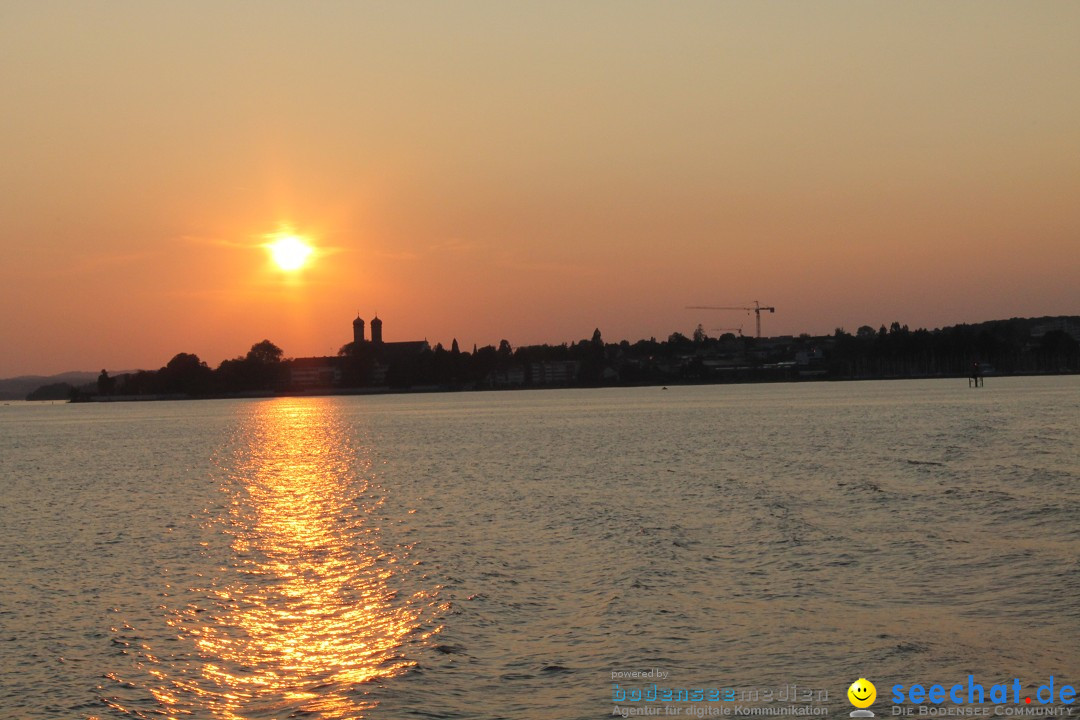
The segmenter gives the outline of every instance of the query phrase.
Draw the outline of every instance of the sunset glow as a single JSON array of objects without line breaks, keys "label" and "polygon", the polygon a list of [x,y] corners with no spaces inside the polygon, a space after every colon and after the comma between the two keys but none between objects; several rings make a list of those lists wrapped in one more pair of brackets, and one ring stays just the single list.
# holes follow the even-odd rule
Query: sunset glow
[{"label": "sunset glow", "polygon": [[280,238],[267,246],[275,263],[284,271],[297,271],[306,265],[313,251],[312,247],[296,236],[288,235]]},{"label": "sunset glow", "polygon": [[[1078,3],[720,3],[456,4],[440,6],[341,4],[317,14],[294,2],[253,18],[217,5],[119,3],[84,12],[78,3],[21,3],[0,25],[0,77],[9,111],[0,117],[1,306],[20,309],[0,333],[0,378],[90,369],[158,368],[181,350],[215,365],[267,337],[295,358],[337,352],[359,307],[388,317],[387,339],[419,338],[460,347],[576,343],[599,328],[606,340],[637,340],[718,327],[754,327],[744,311],[691,311],[686,306],[775,306],[763,323],[764,335],[825,335],[900,322],[914,328],[1074,313],[1078,309],[1080,165]],[[73,297],[81,307],[110,308],[108,321],[90,322],[71,310]],[[191,37],[203,37],[198,54],[187,49]]]},{"label": "sunset glow", "polygon": [[[438,610],[434,592],[397,593],[412,564],[401,562],[407,549],[380,546],[379,528],[371,524],[372,512],[382,500],[357,468],[371,464],[363,447],[355,460],[341,451],[354,448],[347,439],[346,424],[329,403],[296,404],[286,401],[264,405],[245,430],[221,489],[232,497],[224,527],[234,549],[244,555],[243,566],[209,580],[209,586],[195,589],[200,602],[173,609],[168,618],[182,644],[193,644],[205,665],[171,667],[152,654],[147,660],[159,685],[150,691],[171,717],[185,716],[207,706],[214,708],[214,717],[242,719],[252,704],[276,694],[317,718],[363,718],[377,704],[355,688],[370,680],[400,675],[416,664],[407,651],[442,631],[434,622]],[[268,591],[250,582],[254,576],[274,578]],[[428,620],[427,630],[419,631],[422,620]]]}]

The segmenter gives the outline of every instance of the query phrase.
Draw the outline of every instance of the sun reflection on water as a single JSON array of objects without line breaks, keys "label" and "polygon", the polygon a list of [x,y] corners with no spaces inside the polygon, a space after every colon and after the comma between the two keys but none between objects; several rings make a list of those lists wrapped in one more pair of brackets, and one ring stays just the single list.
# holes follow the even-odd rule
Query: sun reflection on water
[{"label": "sun reflection on water", "polygon": [[232,559],[203,587],[191,588],[191,599],[167,618],[181,640],[194,644],[193,656],[163,662],[148,651],[142,655],[142,668],[156,679],[152,691],[161,713],[173,718],[209,715],[230,720],[263,717],[293,712],[319,718],[361,718],[375,705],[360,684],[401,674],[416,663],[405,653],[407,643],[422,643],[439,630],[432,621],[435,593],[421,590],[402,597],[405,547],[386,552],[379,545],[379,530],[372,521],[382,501],[370,479],[370,453],[356,445],[331,400],[305,399],[259,403],[222,459],[222,490],[230,496],[228,512],[213,524],[231,538]]}]

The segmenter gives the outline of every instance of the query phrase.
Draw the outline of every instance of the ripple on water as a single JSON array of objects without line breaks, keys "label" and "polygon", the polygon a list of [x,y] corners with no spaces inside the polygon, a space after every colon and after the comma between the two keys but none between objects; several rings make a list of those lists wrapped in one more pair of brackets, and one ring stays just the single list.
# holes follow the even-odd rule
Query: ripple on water
[{"label": "ripple on water", "polygon": [[377,705],[364,688],[373,681],[399,676],[418,665],[413,648],[426,646],[438,632],[436,590],[412,590],[407,548],[382,549],[376,519],[382,492],[372,480],[363,447],[357,447],[330,403],[284,401],[260,405],[219,453],[216,472],[228,514],[207,517],[203,523],[209,539],[202,548],[200,568],[215,567],[215,572],[189,571],[186,586],[173,576],[164,609],[164,622],[173,630],[175,639],[140,638],[129,625],[114,634],[112,642],[134,657],[127,672],[110,673],[104,699],[111,708],[141,717],[155,714],[253,718],[275,717],[284,712],[319,718],[361,717]]}]

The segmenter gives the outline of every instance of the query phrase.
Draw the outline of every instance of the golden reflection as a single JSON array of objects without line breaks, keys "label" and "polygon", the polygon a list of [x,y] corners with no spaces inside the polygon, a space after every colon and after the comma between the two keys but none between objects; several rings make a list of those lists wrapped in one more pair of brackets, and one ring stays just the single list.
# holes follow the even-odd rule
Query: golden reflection
[{"label": "golden reflection", "polygon": [[232,497],[223,529],[231,536],[232,563],[215,578],[169,620],[181,636],[194,642],[198,657],[185,668],[146,664],[160,685],[152,691],[165,715],[178,718],[207,713],[230,720],[301,712],[317,718],[362,718],[375,704],[358,685],[374,678],[398,675],[416,662],[405,657],[403,644],[423,641],[438,629],[421,630],[422,615],[433,607],[433,597],[423,591],[401,598],[391,585],[401,587],[408,564],[378,546],[378,530],[369,521],[381,502],[370,487],[366,450],[354,445],[333,401],[322,399],[289,399],[259,404],[225,461],[223,489]]}]

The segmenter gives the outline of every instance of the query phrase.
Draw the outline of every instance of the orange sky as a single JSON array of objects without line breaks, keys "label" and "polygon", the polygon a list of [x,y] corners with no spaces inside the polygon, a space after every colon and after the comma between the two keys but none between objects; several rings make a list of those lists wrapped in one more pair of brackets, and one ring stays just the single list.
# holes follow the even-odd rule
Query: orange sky
[{"label": "orange sky", "polygon": [[[696,326],[753,328],[752,316],[684,310],[694,304],[742,305],[757,299],[779,309],[765,319],[765,334],[819,333],[899,321],[915,328],[1009,317],[1080,313],[1080,2],[632,2],[585,3],[9,2],[0,3],[0,375],[162,366],[177,351],[194,352],[213,365],[268,337],[292,356],[330,353],[350,339],[350,319],[380,313],[386,339],[526,344],[582,339],[599,326],[608,340],[688,333]],[[282,226],[309,237],[320,250],[307,270],[289,277],[272,267],[261,243]]]}]

